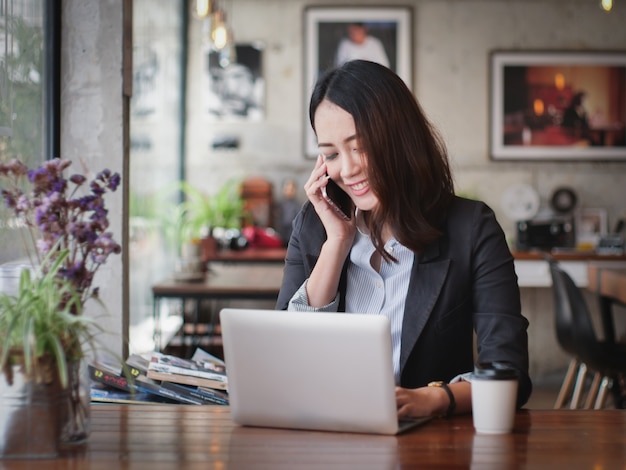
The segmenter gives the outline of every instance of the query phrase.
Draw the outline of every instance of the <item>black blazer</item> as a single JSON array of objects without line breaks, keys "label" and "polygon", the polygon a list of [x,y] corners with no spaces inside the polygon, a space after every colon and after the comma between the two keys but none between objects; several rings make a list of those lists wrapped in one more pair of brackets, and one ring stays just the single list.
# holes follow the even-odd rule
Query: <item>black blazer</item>
[{"label": "black blazer", "polygon": [[[410,388],[423,386],[434,380],[449,381],[457,375],[472,371],[474,362],[503,361],[518,370],[520,377],[517,404],[520,408],[529,398],[532,388],[528,372],[529,363],[528,356],[527,319],[521,315],[520,295],[512,256],[505,240],[504,234],[491,209],[484,203],[456,197],[452,203],[442,237],[415,256],[405,306],[402,333],[400,363],[401,386]],[[325,230],[312,205],[306,203],[295,219],[286,257],[284,277],[276,308],[287,309],[289,301],[312,271],[326,237]],[[345,311],[346,263],[340,283],[340,311]],[[474,330],[476,334],[477,358],[474,357]]]}]

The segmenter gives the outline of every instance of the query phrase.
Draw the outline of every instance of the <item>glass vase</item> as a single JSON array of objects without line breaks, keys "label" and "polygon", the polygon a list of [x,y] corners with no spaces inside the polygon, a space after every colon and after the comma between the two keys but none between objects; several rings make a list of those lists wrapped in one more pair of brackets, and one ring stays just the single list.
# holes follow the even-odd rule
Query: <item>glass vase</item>
[{"label": "glass vase", "polygon": [[60,410],[64,409],[68,396],[68,390],[61,387],[56,375],[49,381],[43,381],[33,380],[32,376],[25,374],[23,364],[13,363],[4,367],[0,373],[0,459],[46,459],[58,457],[59,451],[59,438],[62,427],[61,422]]},{"label": "glass vase", "polygon": [[87,364],[85,360],[68,362],[68,379],[67,398],[62,406],[61,417],[61,423],[62,427],[60,435],[60,443],[61,447],[79,445],[85,443],[90,435],[91,429],[91,410],[90,383]]}]

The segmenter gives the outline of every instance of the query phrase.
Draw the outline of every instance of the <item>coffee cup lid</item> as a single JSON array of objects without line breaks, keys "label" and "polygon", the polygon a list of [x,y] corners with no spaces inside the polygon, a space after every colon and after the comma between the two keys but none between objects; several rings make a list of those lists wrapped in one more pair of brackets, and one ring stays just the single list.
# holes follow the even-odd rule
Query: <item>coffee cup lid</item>
[{"label": "coffee cup lid", "polygon": [[519,375],[518,371],[505,363],[497,362],[491,362],[487,363],[476,363],[472,377],[478,379],[505,380],[517,379]]}]

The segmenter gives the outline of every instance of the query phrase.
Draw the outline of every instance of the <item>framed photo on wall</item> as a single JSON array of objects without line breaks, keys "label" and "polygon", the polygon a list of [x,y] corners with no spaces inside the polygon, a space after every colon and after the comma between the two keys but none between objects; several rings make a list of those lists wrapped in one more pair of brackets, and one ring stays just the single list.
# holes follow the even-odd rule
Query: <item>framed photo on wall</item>
[{"label": "framed photo on wall", "polygon": [[626,52],[522,51],[493,51],[490,58],[490,152],[493,160],[585,160],[589,161],[626,160]]},{"label": "framed photo on wall", "polygon": [[305,65],[304,70],[304,153],[307,158],[314,158],[318,155],[317,142],[308,118],[308,108],[310,95],[316,81],[321,73],[348,60],[357,59],[371,60],[387,66],[397,73],[412,90],[412,7],[386,7],[382,6],[356,7],[310,6],[304,10],[304,29],[305,33],[304,50]]},{"label": "framed photo on wall", "polygon": [[235,44],[234,49],[236,53],[224,58],[224,51],[207,50],[206,55],[206,83],[204,87],[206,95],[206,110],[211,121],[259,121],[265,118],[265,79],[263,73],[263,46],[260,42],[250,44]]},{"label": "framed photo on wall", "polygon": [[583,208],[577,210],[575,216],[576,235],[577,245],[582,246],[587,245],[592,248],[596,247],[601,237],[608,233],[608,225],[607,210],[603,208]]}]

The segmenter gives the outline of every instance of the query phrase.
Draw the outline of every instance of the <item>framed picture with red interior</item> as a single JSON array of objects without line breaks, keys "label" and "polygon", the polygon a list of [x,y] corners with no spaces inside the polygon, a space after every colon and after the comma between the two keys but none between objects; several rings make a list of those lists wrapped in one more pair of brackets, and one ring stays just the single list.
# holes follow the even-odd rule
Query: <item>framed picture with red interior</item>
[{"label": "framed picture with red interior", "polygon": [[578,160],[597,161],[626,160],[626,51],[492,51],[490,55],[490,152],[492,160]]}]

